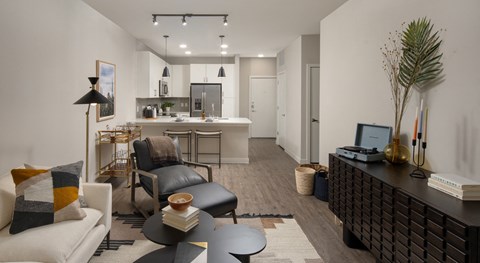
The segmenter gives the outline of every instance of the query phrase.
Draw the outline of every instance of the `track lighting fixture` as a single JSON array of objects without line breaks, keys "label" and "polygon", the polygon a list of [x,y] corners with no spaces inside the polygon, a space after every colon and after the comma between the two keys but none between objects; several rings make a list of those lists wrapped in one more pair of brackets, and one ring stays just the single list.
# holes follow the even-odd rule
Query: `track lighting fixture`
[{"label": "track lighting fixture", "polygon": [[[225,71],[223,67],[223,52],[221,49],[221,66],[218,72],[218,77],[226,77]],[[221,44],[220,46],[224,45],[223,44],[223,39],[225,36],[223,35],[221,35],[219,36],[221,40]]]},{"label": "track lighting fixture", "polygon": [[[162,77],[170,77],[169,69],[168,68],[166,63],[168,62],[165,61],[165,68],[163,70]],[[162,36],[165,38],[165,60],[167,59],[167,40],[169,36],[167,35]]]},{"label": "track lighting fixture", "polygon": [[228,25],[228,21],[227,20],[228,14],[196,14],[186,13],[184,14],[152,14],[153,20],[154,25],[158,25],[157,18],[158,17],[164,16],[171,17],[181,17],[182,25],[185,26],[187,25],[186,17],[190,17],[189,18],[196,16],[194,17],[223,17],[223,22],[224,26],[227,26]]}]

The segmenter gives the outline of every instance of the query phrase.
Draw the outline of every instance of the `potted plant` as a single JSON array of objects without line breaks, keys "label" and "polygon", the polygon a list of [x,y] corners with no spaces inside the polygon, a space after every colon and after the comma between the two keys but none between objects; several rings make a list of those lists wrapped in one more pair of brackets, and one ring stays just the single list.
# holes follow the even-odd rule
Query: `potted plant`
[{"label": "potted plant", "polygon": [[437,80],[443,69],[443,65],[440,60],[443,54],[439,52],[439,48],[442,42],[439,37],[439,31],[433,32],[433,26],[427,18],[422,18],[411,22],[403,32],[390,33],[388,41],[381,50],[384,58],[383,63],[384,69],[387,74],[390,84],[392,95],[392,100],[394,105],[395,121],[393,140],[384,150],[388,161],[395,164],[408,162],[410,155],[408,147],[400,144],[400,134],[401,122],[412,92],[413,87],[421,89]]},{"label": "potted plant", "polygon": [[170,108],[174,106],[175,104],[171,102],[165,101],[167,102],[162,103],[161,107],[164,113],[165,111],[168,114],[170,112]]}]

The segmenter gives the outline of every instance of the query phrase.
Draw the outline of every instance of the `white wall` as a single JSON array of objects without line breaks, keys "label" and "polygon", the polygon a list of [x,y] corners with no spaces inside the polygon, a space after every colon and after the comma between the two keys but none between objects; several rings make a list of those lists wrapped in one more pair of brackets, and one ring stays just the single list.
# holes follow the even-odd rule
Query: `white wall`
[{"label": "white wall", "polygon": [[[356,122],[384,124],[393,126],[393,109],[390,99],[390,87],[382,67],[380,48],[385,43],[390,31],[401,30],[401,24],[425,16],[431,19],[437,29],[446,29],[440,34],[444,42],[442,46],[445,78],[444,82],[424,93],[425,103],[430,108],[429,125],[429,139],[427,151],[427,168],[437,172],[451,172],[480,179],[480,86],[480,75],[478,71],[480,32],[480,2],[476,0],[466,0],[461,3],[445,0],[404,1],[366,0],[354,0],[346,3],[321,22],[320,103],[320,153],[321,163],[328,163],[328,153],[334,152],[336,147],[353,144]],[[401,126],[405,144],[411,139],[415,107],[419,101],[419,94],[414,92]]]},{"label": "white wall", "polygon": [[280,55],[284,57],[284,63],[283,65],[279,63],[279,59],[277,59],[277,72],[285,72],[286,76],[286,115],[285,119],[286,123],[285,146],[284,148],[285,152],[298,162],[300,162],[301,156],[302,119],[301,115],[302,109],[302,66],[301,62],[302,54],[302,38],[301,36],[296,39],[285,49],[284,49]]},{"label": "white wall", "polygon": [[307,81],[307,64],[319,64],[320,51],[319,47],[320,41],[320,35],[302,35],[302,60],[301,67],[302,71],[301,73],[302,89],[301,116],[302,135],[301,138],[301,163],[305,163],[308,161],[307,146],[306,147],[307,139],[307,135],[309,135],[310,125],[310,120],[306,118],[308,112],[307,109],[307,105],[309,105],[307,96],[308,92],[306,90],[311,88],[307,86],[308,82]]},{"label": "white wall", "polygon": [[306,111],[305,105],[306,101],[306,76],[307,64],[319,64],[319,35],[303,35],[294,40],[291,44],[277,55],[277,75],[283,71],[286,75],[286,133],[285,152],[298,162],[302,163],[306,162],[307,155],[306,150],[306,121],[305,117]]},{"label": "white wall", "polygon": [[104,129],[106,125],[114,126],[135,118],[135,52],[136,42],[133,37],[80,0],[52,0],[46,1],[23,0],[19,1],[2,1],[0,5],[0,94],[0,120],[2,124],[2,134],[0,138],[0,170],[1,174],[25,163],[54,166],[85,159],[85,119],[86,105],[72,105],[75,101],[88,92],[90,84],[87,77],[96,75],[96,59],[116,64],[117,81],[116,92],[116,114],[115,119],[97,123],[95,107],[90,110],[90,134],[89,173],[91,179],[97,168],[95,137],[97,130]]},{"label": "white wall", "polygon": [[249,94],[250,76],[276,76],[276,58],[240,58],[239,69],[240,74],[239,81],[240,88],[239,89],[239,116],[249,118]]}]

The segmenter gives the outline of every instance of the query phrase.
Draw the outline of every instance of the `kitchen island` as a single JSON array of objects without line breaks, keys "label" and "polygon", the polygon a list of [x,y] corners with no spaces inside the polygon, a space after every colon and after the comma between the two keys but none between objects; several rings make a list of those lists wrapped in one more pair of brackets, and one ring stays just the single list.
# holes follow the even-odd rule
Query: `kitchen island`
[{"label": "kitchen island", "polygon": [[[194,153],[196,149],[194,147],[194,131],[197,130],[207,131],[222,130],[222,151],[222,163],[240,163],[249,164],[248,149],[249,128],[251,121],[246,118],[219,118],[209,122],[196,117],[186,117],[181,121],[177,121],[177,118],[171,117],[160,117],[155,119],[136,119],[135,124],[142,126],[142,138],[150,136],[163,135],[163,131],[168,130],[192,130],[192,139],[191,143],[192,155],[192,161],[194,161]],[[217,141],[206,139],[199,146],[201,152],[218,151]],[[215,156],[200,155],[198,162],[215,163],[219,161]],[[181,139],[181,145],[182,149],[186,149],[185,139]]]}]

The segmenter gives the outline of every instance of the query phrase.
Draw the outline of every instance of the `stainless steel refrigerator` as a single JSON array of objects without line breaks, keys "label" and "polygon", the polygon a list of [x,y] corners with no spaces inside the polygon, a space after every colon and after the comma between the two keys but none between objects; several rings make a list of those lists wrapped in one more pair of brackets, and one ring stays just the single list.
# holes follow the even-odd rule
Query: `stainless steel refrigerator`
[{"label": "stainless steel refrigerator", "polygon": [[215,117],[222,117],[222,88],[221,84],[192,83],[190,93],[190,117],[200,117],[203,110],[206,117],[214,116]]}]

